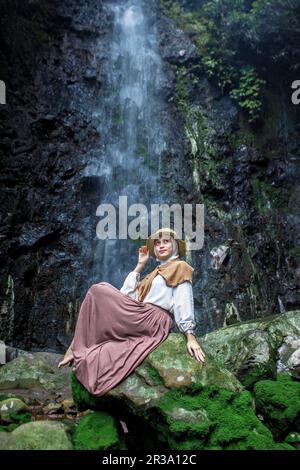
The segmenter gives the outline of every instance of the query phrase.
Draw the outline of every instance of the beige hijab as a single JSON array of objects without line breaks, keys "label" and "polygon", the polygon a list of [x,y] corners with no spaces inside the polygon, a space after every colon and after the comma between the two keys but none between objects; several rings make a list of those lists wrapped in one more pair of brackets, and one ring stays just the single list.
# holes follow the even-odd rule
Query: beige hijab
[{"label": "beige hijab", "polygon": [[162,262],[140,282],[137,288],[138,294],[138,300],[142,302],[148,293],[150,291],[153,279],[159,274],[165,279],[166,283],[169,287],[175,287],[180,284],[186,281],[192,282],[192,276],[194,269],[186,262],[178,257],[176,248],[177,242],[172,238],[173,249],[173,253],[168,260]]}]

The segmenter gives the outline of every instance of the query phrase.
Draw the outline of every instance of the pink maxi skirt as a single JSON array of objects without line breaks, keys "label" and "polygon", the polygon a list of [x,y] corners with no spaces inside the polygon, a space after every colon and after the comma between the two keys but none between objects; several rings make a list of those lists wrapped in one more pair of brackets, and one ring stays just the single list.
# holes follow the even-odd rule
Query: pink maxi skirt
[{"label": "pink maxi skirt", "polygon": [[107,282],[101,282],[90,287],[81,305],[75,330],[73,350],[74,356],[74,371],[78,379],[90,393],[96,396],[103,395],[113,388],[124,379],[161,343],[167,338],[173,323],[173,318],[170,312],[154,304],[135,301]]}]

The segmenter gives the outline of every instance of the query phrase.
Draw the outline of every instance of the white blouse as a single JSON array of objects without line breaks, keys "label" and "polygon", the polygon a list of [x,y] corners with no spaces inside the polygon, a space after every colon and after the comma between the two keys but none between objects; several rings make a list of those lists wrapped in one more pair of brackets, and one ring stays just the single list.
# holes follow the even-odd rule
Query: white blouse
[{"label": "white blouse", "polygon": [[[185,281],[176,287],[167,286],[164,278],[158,273],[153,280],[150,290],[143,300],[144,303],[151,303],[159,306],[167,310],[173,314],[177,325],[179,329],[182,333],[186,333],[189,330],[193,331],[195,329],[196,325],[194,314],[194,306],[192,285],[189,281]],[[120,291],[135,300],[138,300],[137,284],[140,280],[140,273],[133,271],[128,274]]]}]

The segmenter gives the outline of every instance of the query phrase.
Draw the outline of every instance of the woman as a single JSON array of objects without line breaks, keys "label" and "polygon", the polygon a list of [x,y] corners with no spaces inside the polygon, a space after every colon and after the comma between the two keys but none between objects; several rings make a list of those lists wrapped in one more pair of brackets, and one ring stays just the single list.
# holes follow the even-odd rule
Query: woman
[{"label": "woman", "polygon": [[[146,246],[139,248],[138,264],[133,271],[128,274],[120,291],[106,281],[95,284],[89,289],[81,306],[77,321],[74,338],[63,360],[59,363],[58,368],[74,362],[73,370],[79,381],[95,396],[102,396],[124,379],[161,343],[168,337],[174,317],[180,331],[186,335],[188,353],[200,362],[204,362],[205,356],[194,335],[195,324],[193,303],[192,280],[193,268],[179,258],[185,255],[186,247],[184,241],[179,239],[175,231],[169,228],[159,230],[148,238]],[[160,264],[140,282],[140,274],[145,267],[150,255],[155,257]]]}]

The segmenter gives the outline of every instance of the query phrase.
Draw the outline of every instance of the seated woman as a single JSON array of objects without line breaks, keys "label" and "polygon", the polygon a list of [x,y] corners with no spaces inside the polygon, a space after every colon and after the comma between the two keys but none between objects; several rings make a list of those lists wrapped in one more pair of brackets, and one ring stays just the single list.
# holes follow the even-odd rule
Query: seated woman
[{"label": "seated woman", "polygon": [[[148,238],[146,246],[139,248],[139,255],[137,267],[128,274],[120,291],[107,282],[101,282],[90,287],[81,306],[76,325],[74,338],[63,360],[59,363],[58,367],[73,363],[73,369],[79,381],[95,396],[102,396],[123,380],[160,344],[167,338],[171,330],[174,318],[179,329],[187,338],[187,348],[190,355],[200,362],[204,362],[205,356],[194,334],[195,325],[192,284],[193,267],[179,258],[185,255],[186,247],[184,241],[178,238],[176,232],[169,228],[159,230]],[[160,264],[140,282],[140,274],[145,267],[150,255],[155,257]]]}]

